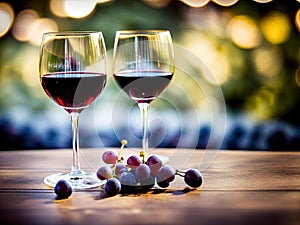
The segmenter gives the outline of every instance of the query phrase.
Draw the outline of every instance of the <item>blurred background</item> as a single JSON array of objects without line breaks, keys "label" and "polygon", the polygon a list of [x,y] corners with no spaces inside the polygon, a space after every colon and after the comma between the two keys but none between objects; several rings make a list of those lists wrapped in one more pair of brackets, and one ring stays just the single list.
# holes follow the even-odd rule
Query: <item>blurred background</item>
[{"label": "blurred background", "polygon": [[[71,144],[71,127],[69,115],[49,99],[41,88],[38,71],[39,47],[43,33],[50,31],[77,30],[101,30],[104,35],[110,62],[111,58],[115,32],[119,30],[132,29],[167,29],[171,31],[175,48],[176,66],[175,78],[172,83],[160,98],[151,103],[149,114],[150,132],[150,147],[171,147],[237,149],[254,150],[278,150],[283,151],[300,150],[300,2],[296,0],[283,1],[273,0],[93,0],[10,0],[0,1],[0,150],[59,148],[69,148]],[[120,146],[120,139],[127,138],[130,146],[141,146],[141,119],[136,105],[117,86],[109,74],[106,88],[96,102],[82,113],[80,121],[80,147],[113,147]]]}]

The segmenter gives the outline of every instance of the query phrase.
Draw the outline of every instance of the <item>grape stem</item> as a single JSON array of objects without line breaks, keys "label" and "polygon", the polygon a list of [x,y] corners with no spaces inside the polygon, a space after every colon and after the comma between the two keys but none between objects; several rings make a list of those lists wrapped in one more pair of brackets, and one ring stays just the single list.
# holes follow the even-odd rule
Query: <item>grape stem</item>
[{"label": "grape stem", "polygon": [[186,172],[178,169],[175,171],[175,172],[176,175],[180,175],[178,176],[184,177],[185,173]]},{"label": "grape stem", "polygon": [[146,153],[143,151],[140,152],[140,156],[143,164],[144,162],[145,164],[145,159]]},{"label": "grape stem", "polygon": [[121,160],[121,153],[127,143],[128,143],[126,139],[124,139],[121,141],[121,145],[122,144],[118,153],[118,160]]},{"label": "grape stem", "polygon": [[[128,143],[126,139],[123,139],[121,142],[121,146],[119,151],[118,154],[118,158],[117,162],[121,162],[125,159],[121,156],[121,153],[123,150],[126,144]],[[113,177],[117,177],[116,174],[116,165],[115,163],[112,167],[113,175]]]},{"label": "grape stem", "polygon": [[116,177],[116,172],[115,174],[116,168],[116,164],[113,164],[112,167],[112,176],[115,177]]}]

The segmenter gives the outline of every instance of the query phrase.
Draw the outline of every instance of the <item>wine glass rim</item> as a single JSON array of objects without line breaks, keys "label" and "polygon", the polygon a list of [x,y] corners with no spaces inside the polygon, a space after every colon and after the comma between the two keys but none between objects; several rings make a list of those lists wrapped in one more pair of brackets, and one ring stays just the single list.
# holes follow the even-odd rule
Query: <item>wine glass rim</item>
[{"label": "wine glass rim", "polygon": [[84,36],[94,34],[101,34],[102,36],[102,32],[100,31],[57,31],[55,32],[47,32],[43,33],[43,35],[52,36]]},{"label": "wine glass rim", "polygon": [[119,35],[120,33],[121,35],[124,34],[124,35],[128,34],[132,35],[133,34],[154,34],[163,33],[167,33],[171,32],[169,30],[159,29],[151,29],[147,30],[148,29],[144,30],[119,30],[115,32]]}]

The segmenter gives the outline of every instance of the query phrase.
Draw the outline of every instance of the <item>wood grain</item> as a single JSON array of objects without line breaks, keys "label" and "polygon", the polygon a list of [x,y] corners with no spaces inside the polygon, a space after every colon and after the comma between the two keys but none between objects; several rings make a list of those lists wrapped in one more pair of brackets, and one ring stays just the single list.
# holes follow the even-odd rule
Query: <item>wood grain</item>
[{"label": "wood grain", "polygon": [[[1,224],[90,224],[206,224],[241,224],[300,225],[300,152],[258,152],[236,151],[207,151],[184,149],[158,149],[150,153],[168,155],[170,159],[169,163],[175,168],[203,168],[204,163],[208,163],[203,171],[204,183],[199,189],[195,190],[187,188],[181,177],[177,177],[168,190],[161,190],[157,188],[145,193],[107,197],[102,188],[74,192],[69,199],[57,200],[52,189],[43,184],[42,179],[47,175],[54,172],[68,171],[71,165],[71,150],[5,151],[0,153],[0,218]],[[94,170],[102,164],[100,157],[104,149],[83,149],[81,162],[83,168]],[[125,157],[136,151],[136,149],[124,151]],[[214,156],[214,161],[202,161],[207,156]]]}]

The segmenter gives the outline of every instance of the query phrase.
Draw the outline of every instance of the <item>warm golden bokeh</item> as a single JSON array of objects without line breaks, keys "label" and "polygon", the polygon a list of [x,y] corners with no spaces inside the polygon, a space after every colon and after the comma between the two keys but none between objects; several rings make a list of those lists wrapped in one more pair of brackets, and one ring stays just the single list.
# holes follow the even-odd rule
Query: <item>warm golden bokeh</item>
[{"label": "warm golden bokeh", "polygon": [[64,18],[64,17],[68,17],[68,16],[65,10],[64,3],[66,1],[62,0],[51,0],[50,3],[50,9],[52,13],[56,16]]},{"label": "warm golden bokeh", "polygon": [[180,0],[189,6],[192,7],[202,7],[206,5],[211,1],[209,0]]},{"label": "warm golden bokeh", "polygon": [[253,0],[259,3],[267,3],[273,1],[271,0]]},{"label": "warm golden bokeh", "polygon": [[[194,121],[189,112],[206,117],[200,121],[209,124],[205,119],[210,118],[214,114],[229,115],[229,120],[242,130],[248,138],[252,135],[244,123],[251,124],[253,129],[255,124],[241,119],[237,122],[236,117],[246,117],[261,124],[273,120],[291,124],[295,127],[299,126],[300,94],[300,17],[299,0],[278,1],[266,0],[182,0],[178,1],[168,0],[84,0],[80,1],[70,0],[32,0],[28,1],[10,1],[0,2],[0,94],[5,97],[0,100],[0,129],[16,135],[11,138],[10,149],[25,148],[57,147],[56,142],[63,148],[68,142],[60,132],[67,127],[60,120],[59,124],[51,124],[41,125],[45,114],[52,115],[55,110],[60,111],[50,103],[40,85],[38,66],[40,44],[43,33],[52,31],[99,30],[103,32],[108,52],[108,69],[111,73],[114,36],[117,30],[144,29],[169,29],[174,42],[176,68],[174,76],[169,88],[165,91],[160,100],[155,101],[151,110],[163,112],[169,120],[166,124],[173,127],[168,130],[160,130],[172,140],[158,139],[164,141],[164,147],[176,140],[178,134],[188,136],[198,129],[197,117]],[[103,95],[95,107],[95,111],[101,108],[101,112],[97,112],[97,123],[87,118],[83,120],[82,145],[90,146],[97,142],[89,136],[90,127],[96,126],[97,131],[105,136],[105,144],[110,144],[115,134],[108,133],[119,129],[111,129],[111,124],[123,128],[125,119],[118,117],[116,121],[111,121],[112,104],[121,109],[128,106],[130,99],[123,98],[118,102],[115,96],[122,96],[112,80],[112,74],[108,73],[108,82]],[[178,121],[170,118],[170,106],[177,116],[184,112],[184,116],[187,120]],[[177,130],[179,126],[192,128],[195,130]],[[160,124],[154,124],[155,129],[160,129]],[[239,141],[233,134],[232,141]],[[260,149],[262,145],[251,145]],[[49,138],[42,132],[49,132]],[[42,119],[37,122],[37,114]],[[231,124],[226,132],[231,132]],[[55,116],[54,121],[62,116]],[[190,144],[185,139],[183,144]],[[6,130],[1,126],[8,126]],[[9,139],[4,137],[3,142]],[[20,140],[19,144],[14,140]]]},{"label": "warm golden bokeh", "polygon": [[168,6],[172,0],[163,0],[165,1],[157,0],[144,0],[142,1],[149,5],[155,8],[162,8]]},{"label": "warm golden bokeh", "polygon": [[261,48],[254,50],[253,55],[253,62],[256,69],[259,74],[265,77],[273,77],[279,74],[280,71],[282,67],[282,56],[280,52],[275,48],[271,46],[266,46]]},{"label": "warm golden bokeh", "polygon": [[295,24],[299,32],[300,32],[300,8],[299,8],[295,16]]},{"label": "warm golden bokeh", "polygon": [[58,31],[58,26],[55,20],[48,18],[39,18],[35,20],[30,29],[31,34],[31,38],[29,41],[30,43],[34,45],[39,46],[41,42],[43,33],[48,32],[53,32]]},{"label": "warm golden bokeh", "polygon": [[0,38],[6,34],[8,32],[12,25],[14,21],[14,11],[11,5],[7,3],[1,3],[0,1],[0,22],[1,20],[0,27]]},{"label": "warm golden bokeh", "polygon": [[259,46],[261,44],[262,40],[261,33],[258,25],[255,21],[255,20],[248,16],[240,15],[233,17],[230,22],[228,27],[228,31],[231,38],[234,43],[241,48],[248,49],[254,48]]},{"label": "warm golden bokeh", "polygon": [[225,6],[225,7],[234,5],[234,4],[238,2],[238,0],[211,0],[214,2],[220,5],[221,6]]},{"label": "warm golden bokeh", "polygon": [[297,84],[299,87],[300,89],[300,66],[299,66],[296,71],[295,76],[295,80]]},{"label": "warm golden bokeh", "polygon": [[39,17],[38,13],[35,11],[30,9],[26,9],[26,10],[21,11],[16,17],[14,25],[12,31],[12,33],[15,39],[16,39],[19,41],[29,41],[31,38],[32,32],[31,34],[31,29],[34,23]]},{"label": "warm golden bokeh", "polygon": [[63,0],[64,2],[64,10],[65,12],[69,17],[78,19],[80,18],[84,18],[88,16],[92,13],[96,6],[97,2],[96,0],[75,1],[72,0]]},{"label": "warm golden bokeh", "polygon": [[273,44],[281,44],[287,41],[289,37],[290,33],[290,23],[288,18],[285,14],[275,11],[269,13],[262,19],[261,24],[262,31],[267,41],[268,41]]}]

